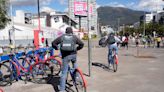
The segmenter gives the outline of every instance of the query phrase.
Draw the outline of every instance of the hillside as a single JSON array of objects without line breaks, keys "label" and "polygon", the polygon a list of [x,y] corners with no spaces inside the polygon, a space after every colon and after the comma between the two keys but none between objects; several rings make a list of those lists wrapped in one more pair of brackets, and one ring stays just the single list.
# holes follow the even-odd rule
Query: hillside
[{"label": "hillside", "polygon": [[101,20],[99,20],[101,25],[111,25],[117,27],[118,23],[118,19],[120,21],[119,23],[120,25],[127,24],[132,24],[139,21],[140,17],[141,16],[145,13],[142,11],[136,11],[131,9],[119,7],[115,7],[105,6],[103,7],[99,7],[98,10],[98,18]]}]

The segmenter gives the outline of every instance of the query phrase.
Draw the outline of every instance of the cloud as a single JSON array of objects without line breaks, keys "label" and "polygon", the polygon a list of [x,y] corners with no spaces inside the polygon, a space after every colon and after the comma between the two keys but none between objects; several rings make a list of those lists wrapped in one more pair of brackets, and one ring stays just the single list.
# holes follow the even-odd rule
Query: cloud
[{"label": "cloud", "polygon": [[[37,4],[37,0],[11,0],[12,5],[15,6],[35,6]],[[49,5],[52,1],[53,0],[39,0],[41,5]]]},{"label": "cloud", "polygon": [[158,10],[162,10],[162,9],[164,5],[164,1],[160,0],[140,0],[140,1],[137,7],[140,9],[145,10],[154,11]]},{"label": "cloud", "polygon": [[44,5],[49,5],[50,4],[52,0],[41,0],[41,4]]},{"label": "cloud", "polygon": [[58,2],[62,5],[66,5],[68,2],[68,0],[58,0]]},{"label": "cloud", "polygon": [[129,7],[131,7],[131,8],[135,6],[135,3],[133,2],[128,3],[126,6]]},{"label": "cloud", "polygon": [[102,6],[98,4],[97,5],[96,3],[96,8],[98,8]]},{"label": "cloud", "polygon": [[42,7],[41,10],[41,12],[46,12],[50,13],[51,12],[55,12],[55,10],[49,7]]},{"label": "cloud", "polygon": [[65,7],[64,12],[68,12],[68,8],[66,8]]},{"label": "cloud", "polygon": [[117,7],[126,7],[126,6],[117,2],[112,2],[108,4],[110,5],[108,6]]}]

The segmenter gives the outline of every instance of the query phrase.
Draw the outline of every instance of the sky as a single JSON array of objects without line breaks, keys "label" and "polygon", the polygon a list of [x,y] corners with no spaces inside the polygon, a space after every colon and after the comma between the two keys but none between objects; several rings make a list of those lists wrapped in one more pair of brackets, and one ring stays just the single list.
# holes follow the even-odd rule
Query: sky
[{"label": "sky", "polygon": [[[137,10],[142,10],[151,11],[162,10],[162,9],[164,6],[164,1],[160,0],[96,0],[97,6],[97,8],[101,6],[108,6],[119,7],[123,7],[132,9]],[[43,11],[50,11],[48,12],[55,11],[66,11],[68,10],[67,6],[68,8],[68,0],[40,0],[40,10]],[[15,10],[21,10],[19,9],[31,12],[37,12],[37,0],[11,0],[13,7],[14,11],[12,12],[15,12]]]}]

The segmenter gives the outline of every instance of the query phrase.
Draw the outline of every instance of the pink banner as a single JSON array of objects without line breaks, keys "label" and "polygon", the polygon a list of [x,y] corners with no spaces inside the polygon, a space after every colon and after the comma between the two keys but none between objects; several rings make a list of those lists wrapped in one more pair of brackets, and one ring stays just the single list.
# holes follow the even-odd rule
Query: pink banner
[{"label": "pink banner", "polygon": [[[74,14],[76,15],[83,16],[87,16],[87,2],[76,2],[75,0],[74,5]],[[89,11],[91,15],[92,12],[92,8],[93,8],[90,4],[90,10]]]}]

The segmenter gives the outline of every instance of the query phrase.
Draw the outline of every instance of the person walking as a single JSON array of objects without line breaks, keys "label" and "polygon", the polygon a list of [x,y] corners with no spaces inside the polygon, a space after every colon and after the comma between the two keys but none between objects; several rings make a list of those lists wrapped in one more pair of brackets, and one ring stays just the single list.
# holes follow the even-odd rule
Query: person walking
[{"label": "person walking", "polygon": [[136,36],[135,39],[136,47],[138,47],[140,42],[139,37],[140,36]]},{"label": "person walking", "polygon": [[76,61],[77,55],[77,51],[82,49],[84,46],[84,44],[77,36],[73,35],[73,31],[71,27],[67,27],[66,30],[65,34],[64,34],[61,36],[55,39],[52,43],[52,47],[59,52],[58,49],[59,51],[58,45],[60,45],[60,49],[62,57],[62,66],[60,78],[60,84],[59,91],[61,92],[65,92],[66,84],[66,78],[68,70],[68,65],[70,62],[70,60],[73,64],[73,67],[76,68],[77,66]]},{"label": "person walking", "polygon": [[129,40],[128,36],[125,36],[124,44],[128,51],[128,46]]},{"label": "person walking", "polygon": [[157,41],[157,48],[160,48],[161,38],[159,35],[156,39]]},{"label": "person walking", "polygon": [[46,38],[45,45],[46,43],[46,47],[49,47],[48,38]]}]

